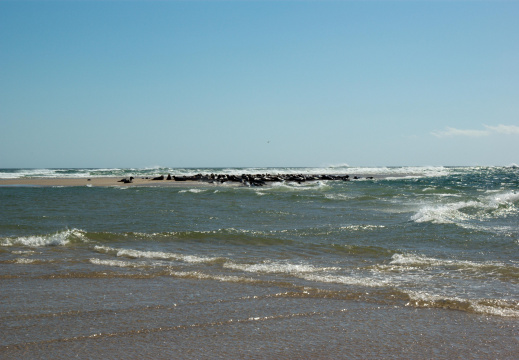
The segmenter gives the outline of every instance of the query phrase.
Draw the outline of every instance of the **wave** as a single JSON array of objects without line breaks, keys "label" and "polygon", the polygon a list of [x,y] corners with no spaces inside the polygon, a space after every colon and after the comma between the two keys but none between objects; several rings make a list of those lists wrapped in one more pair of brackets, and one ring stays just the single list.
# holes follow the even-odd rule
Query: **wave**
[{"label": "wave", "polygon": [[13,254],[16,255],[32,255],[38,253],[33,250],[15,250],[10,252]]},{"label": "wave", "polygon": [[215,262],[222,261],[223,258],[217,257],[210,257],[191,255],[186,255],[168,252],[156,251],[146,251],[131,249],[116,248],[104,246],[95,246],[93,249],[101,253],[114,254],[119,257],[138,258],[154,259],[171,260],[180,261],[188,263],[211,263]]},{"label": "wave", "polygon": [[511,191],[507,192],[495,194],[490,197],[489,198],[489,202],[492,206],[496,207],[505,204],[515,203],[519,201],[519,193],[518,193],[514,191]]},{"label": "wave", "polygon": [[394,265],[413,266],[462,266],[479,267],[484,265],[480,264],[471,261],[455,260],[448,260],[432,258],[411,254],[393,254],[390,264]]},{"label": "wave", "polygon": [[40,264],[44,262],[38,259],[20,258],[18,258],[11,261],[10,262],[18,264]]},{"label": "wave", "polygon": [[231,262],[226,262],[222,267],[234,270],[238,270],[247,272],[262,273],[283,273],[295,275],[306,273],[316,272],[321,271],[338,270],[340,268],[330,267],[325,268],[317,267],[312,265],[304,264],[296,264],[273,262],[268,261],[263,263],[257,264],[239,264]]},{"label": "wave", "polygon": [[400,254],[398,253],[393,255],[389,264],[392,265],[397,265],[411,267],[448,267],[458,269],[471,269],[477,271],[484,270],[487,275],[493,272],[498,272],[510,276],[519,278],[519,264],[512,264],[514,263],[507,264],[502,262],[488,261],[478,262],[474,261],[451,259],[440,259],[434,258],[411,254]]},{"label": "wave", "polygon": [[95,258],[91,258],[90,257],[89,262],[95,265],[97,265],[113,267],[130,268],[145,267],[149,266],[149,264],[145,262],[137,262],[118,260],[106,260]]},{"label": "wave", "polygon": [[308,196],[311,197],[316,197],[316,191],[320,192],[324,192],[332,188],[326,181],[312,181],[299,184],[294,182],[282,182],[269,184],[268,186],[262,187],[251,187],[255,194],[259,196],[263,196],[267,195],[272,196],[283,196],[287,194],[295,198]]},{"label": "wave", "polygon": [[[418,280],[422,285],[429,284],[439,284],[448,280],[467,282],[478,282],[479,290],[483,291],[483,287],[493,290],[491,283],[496,280],[498,284],[508,283],[515,284],[519,283],[519,263],[515,261],[502,262],[496,261],[474,261],[454,259],[442,259],[410,254],[401,254],[397,253],[392,255],[390,263],[372,265],[365,268],[375,273],[379,273],[383,276],[389,276],[400,281],[402,286],[404,283],[415,284]],[[481,283],[482,279],[486,283]]]},{"label": "wave", "polygon": [[339,228],[342,229],[352,231],[369,231],[377,229],[385,228],[387,226],[381,225],[351,225],[347,226],[341,227]]},{"label": "wave", "polygon": [[430,308],[438,308],[464,311],[488,315],[494,315],[506,317],[519,317],[519,304],[514,301],[510,301],[499,299],[466,299],[458,297],[451,297],[442,295],[432,294],[426,292],[412,291],[408,291],[409,301],[405,306],[410,306]]},{"label": "wave", "polygon": [[191,242],[195,241],[202,242],[255,245],[284,245],[293,243],[293,240],[283,238],[278,235],[287,232],[283,230],[269,230],[265,231],[244,229],[228,228],[222,228],[213,230],[185,231],[177,231],[152,233],[136,232],[124,232],[120,233],[112,232],[89,232],[79,229],[69,229],[50,234],[0,238],[0,246],[26,246],[33,247],[56,246],[61,246],[84,243],[96,243],[100,245],[114,243],[122,241],[127,242],[141,242],[141,240],[163,242],[182,242],[186,241]]},{"label": "wave", "polygon": [[[137,260],[126,260],[90,258],[89,262],[94,265],[125,268],[159,268],[159,271],[139,273],[138,276],[149,277],[166,275],[186,279],[253,284],[275,284],[282,287],[311,289],[307,286],[279,277],[263,278],[263,274],[285,274],[296,279],[301,279],[317,284],[316,291],[328,297],[334,292],[350,297],[368,296],[366,290],[356,290],[355,287],[368,288],[371,301],[405,301],[407,306],[448,309],[491,315],[510,317],[519,317],[519,304],[510,300],[481,298],[468,299],[456,294],[450,296],[438,293],[434,290],[430,292],[417,290],[415,280],[408,283],[398,276],[374,276],[374,272],[353,274],[336,274],[342,268],[330,267],[321,267],[310,264],[279,261],[267,261],[250,264],[238,263],[225,258],[184,255],[177,253],[114,248],[97,246],[94,248],[99,252]],[[452,269],[472,269],[481,270],[486,273],[493,272],[498,268],[506,265],[500,263],[442,259],[409,254],[394,254],[389,264],[393,266],[414,267],[448,267]],[[198,270],[194,271],[173,269],[167,261],[148,261],[148,260],[174,260],[189,263],[207,263],[217,266],[207,272]],[[355,288],[320,289],[325,284],[333,284],[353,286]],[[221,273],[221,270],[227,270],[251,273],[251,278],[237,273]],[[135,275],[114,273],[105,276],[133,276]],[[517,274],[519,269],[513,266],[507,266]],[[425,279],[422,273],[420,282]],[[293,296],[306,296],[304,293]],[[69,276],[81,276],[76,273]],[[101,276],[97,272],[94,276]]]},{"label": "wave", "polygon": [[194,188],[192,189],[188,189],[180,190],[179,193],[197,193],[202,193],[207,192],[207,189],[198,189]]},{"label": "wave", "polygon": [[0,240],[0,246],[24,246],[33,247],[56,246],[65,246],[71,243],[78,242],[84,242],[88,241],[83,230],[74,229],[57,232],[53,234],[30,236],[24,236],[12,238],[5,238]]},{"label": "wave", "polygon": [[463,222],[470,220],[486,220],[484,219],[503,217],[512,214],[517,214],[518,210],[514,203],[519,202],[519,194],[514,191],[508,191],[484,196],[477,200],[467,201],[460,201],[443,204],[428,204],[419,209],[415,214],[411,216],[411,220],[417,223],[429,222],[439,224],[455,224],[464,225]]},{"label": "wave", "polygon": [[310,281],[316,282],[340,284],[361,286],[368,287],[384,287],[391,286],[390,279],[378,280],[371,277],[356,276],[338,275],[331,275],[302,274],[300,278]]},{"label": "wave", "polygon": [[249,278],[240,276],[215,274],[208,274],[197,271],[170,271],[169,274],[176,277],[190,279],[209,280],[213,280],[222,282],[245,283],[265,283],[265,281],[257,279]]}]

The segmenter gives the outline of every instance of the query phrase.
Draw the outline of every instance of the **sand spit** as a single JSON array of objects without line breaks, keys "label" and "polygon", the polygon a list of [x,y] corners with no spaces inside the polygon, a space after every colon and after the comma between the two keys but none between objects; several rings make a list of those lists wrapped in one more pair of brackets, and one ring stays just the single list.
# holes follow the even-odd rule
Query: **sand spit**
[{"label": "sand spit", "polygon": [[352,180],[382,178],[379,176],[367,176],[331,175],[327,174],[319,175],[297,174],[242,174],[241,176],[233,175],[211,174],[204,175],[199,174],[192,176],[163,176],[143,178],[126,177],[128,178],[112,177],[70,178],[30,178],[0,179],[0,186],[31,186],[42,187],[65,186],[90,186],[94,187],[111,186],[175,186],[179,187],[194,186],[202,186],[210,184],[222,184],[240,186],[261,186],[276,182],[294,182],[301,183],[309,181],[326,181],[330,180],[341,181],[348,181]]}]

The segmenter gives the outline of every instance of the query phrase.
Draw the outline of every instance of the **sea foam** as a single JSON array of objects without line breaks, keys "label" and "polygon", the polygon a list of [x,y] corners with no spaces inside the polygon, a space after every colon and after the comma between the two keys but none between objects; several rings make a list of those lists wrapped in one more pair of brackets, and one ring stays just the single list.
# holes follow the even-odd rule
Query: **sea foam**
[{"label": "sea foam", "polygon": [[129,249],[115,248],[104,246],[95,246],[94,249],[99,252],[106,253],[114,253],[117,257],[140,258],[158,259],[167,260],[173,260],[180,261],[188,263],[204,263],[217,261],[221,259],[217,257],[204,257],[192,255],[185,255],[174,253],[169,252],[153,251],[145,251],[133,249]]},{"label": "sea foam", "polygon": [[498,299],[467,299],[457,296],[446,296],[439,294],[431,294],[427,292],[419,291],[408,291],[406,292],[410,299],[406,306],[438,308],[457,310],[472,312],[489,315],[496,315],[506,317],[519,317],[519,303]]},{"label": "sea foam", "polygon": [[360,276],[333,275],[327,275],[307,274],[300,277],[309,281],[328,283],[333,283],[340,284],[361,286],[372,287],[384,287],[392,285],[389,279],[383,280],[377,280],[372,278]]},{"label": "sea foam", "polygon": [[478,262],[462,260],[450,259],[440,259],[434,258],[411,254],[394,254],[391,259],[390,264],[394,265],[411,266],[431,266],[464,267],[478,268],[491,267],[503,267],[507,266],[503,263],[493,262]]},{"label": "sea foam", "polygon": [[269,262],[258,264],[238,264],[230,262],[226,262],[223,267],[235,270],[239,270],[248,272],[269,273],[284,273],[296,275],[298,274],[307,273],[330,270],[331,269],[336,270],[339,268],[324,268],[316,267],[311,265],[303,264],[294,264],[274,262]]},{"label": "sea foam", "polygon": [[52,234],[45,235],[39,236],[25,236],[13,238],[9,238],[3,239],[0,243],[0,245],[5,246],[27,246],[32,247],[55,246],[63,246],[68,245],[72,241],[76,240],[83,241],[87,241],[83,231],[78,229],[71,229],[69,230],[62,231]]},{"label": "sea foam", "polygon": [[488,194],[481,197],[477,200],[467,201],[461,201],[439,204],[430,203],[423,206],[413,215],[411,216],[411,220],[418,223],[429,222],[439,224],[459,223],[468,220],[483,220],[489,218],[495,218],[505,216],[509,214],[517,213],[518,210],[514,203],[519,201],[519,194],[513,191]]}]

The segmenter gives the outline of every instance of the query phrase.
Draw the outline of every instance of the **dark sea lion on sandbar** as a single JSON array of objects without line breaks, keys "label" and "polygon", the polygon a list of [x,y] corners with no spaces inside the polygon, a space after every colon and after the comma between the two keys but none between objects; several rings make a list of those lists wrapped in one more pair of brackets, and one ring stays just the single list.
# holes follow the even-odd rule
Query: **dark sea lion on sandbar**
[{"label": "dark sea lion on sandbar", "polygon": [[164,175],[160,175],[162,176],[152,178],[152,180],[164,180],[165,176],[164,178]]},{"label": "dark sea lion on sandbar", "polygon": [[118,181],[119,182],[128,183],[132,183],[134,178],[132,175],[128,180],[128,178],[124,178]]}]

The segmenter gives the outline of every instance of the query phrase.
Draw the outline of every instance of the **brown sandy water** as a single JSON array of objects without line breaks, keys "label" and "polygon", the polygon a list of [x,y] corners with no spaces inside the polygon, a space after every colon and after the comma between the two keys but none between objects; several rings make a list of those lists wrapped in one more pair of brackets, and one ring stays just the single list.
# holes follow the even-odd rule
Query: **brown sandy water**
[{"label": "brown sandy water", "polygon": [[[390,303],[349,300],[300,292],[296,295],[282,287],[159,276],[153,278],[113,277],[108,275],[91,278],[75,277],[37,279],[23,278],[3,279],[0,359],[35,358],[104,358],[108,359],[167,358],[187,359],[198,358],[304,358],[410,358],[419,359],[486,358],[513,359],[517,356],[518,332],[516,320],[438,309],[419,309],[406,307],[397,301]],[[21,313],[20,302],[26,303]]]}]

